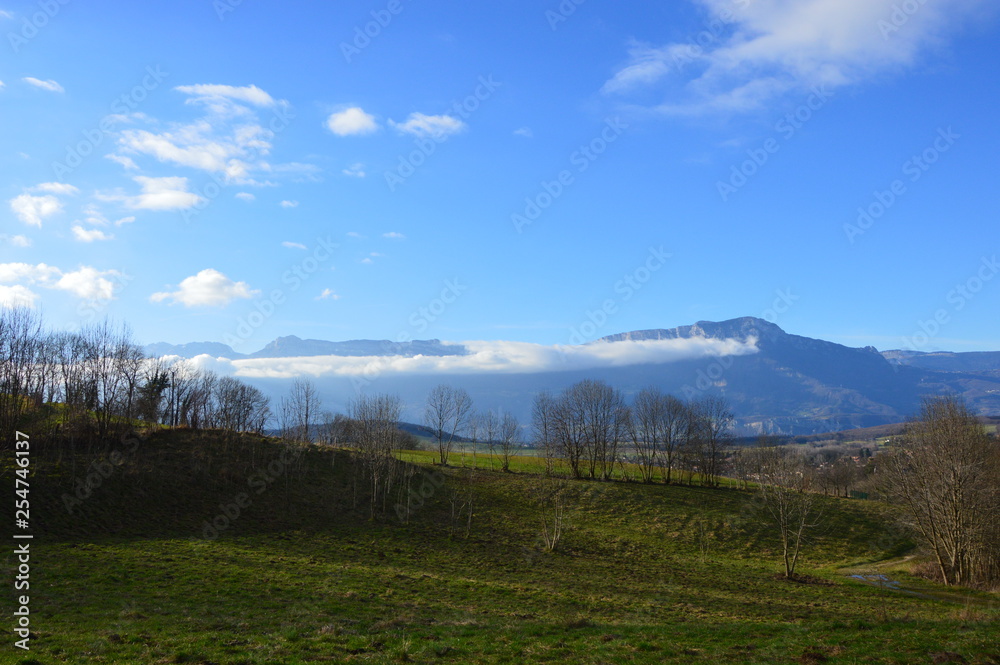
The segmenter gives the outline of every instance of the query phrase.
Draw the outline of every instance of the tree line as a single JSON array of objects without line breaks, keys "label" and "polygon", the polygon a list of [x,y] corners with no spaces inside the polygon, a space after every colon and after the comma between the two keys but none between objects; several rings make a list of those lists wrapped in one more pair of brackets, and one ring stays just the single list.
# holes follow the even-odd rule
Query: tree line
[{"label": "tree line", "polygon": [[27,308],[0,309],[0,432],[3,447],[9,447],[16,428],[30,418],[35,418],[36,434],[75,439],[90,443],[116,439],[133,430],[138,422],[201,429],[218,429],[228,432],[263,432],[272,415],[269,399],[258,389],[234,377],[219,376],[213,372],[196,368],[190,361],[179,360],[172,362],[147,356],[142,347],[135,342],[128,327],[105,321],[74,331],[47,331],[39,314]]}]

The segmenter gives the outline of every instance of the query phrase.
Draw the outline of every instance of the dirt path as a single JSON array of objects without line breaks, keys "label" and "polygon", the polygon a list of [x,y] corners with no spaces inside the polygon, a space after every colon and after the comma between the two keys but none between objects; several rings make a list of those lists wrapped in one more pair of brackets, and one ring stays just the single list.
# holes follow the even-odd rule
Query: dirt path
[{"label": "dirt path", "polygon": [[928,582],[910,580],[904,583],[893,578],[892,570],[914,559],[916,555],[908,555],[903,557],[860,566],[853,566],[839,569],[838,572],[848,577],[872,586],[917,597],[981,608],[995,608],[1000,606],[1000,598],[995,594],[985,594],[962,589],[952,589]]}]

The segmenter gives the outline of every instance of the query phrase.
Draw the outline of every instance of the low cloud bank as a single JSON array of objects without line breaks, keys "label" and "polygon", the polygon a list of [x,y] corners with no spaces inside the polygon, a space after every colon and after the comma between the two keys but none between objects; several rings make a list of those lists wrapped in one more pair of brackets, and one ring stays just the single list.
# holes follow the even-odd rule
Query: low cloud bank
[{"label": "low cloud bank", "polygon": [[452,356],[385,356],[348,357],[336,356],[244,359],[234,360],[203,355],[193,360],[201,368],[250,379],[279,379],[301,377],[353,377],[399,375],[427,375],[524,374],[620,367],[643,364],[659,364],[710,357],[737,356],[757,353],[756,339],[743,340],[698,338],[640,341],[604,342],[575,346],[548,346],[528,343],[499,341],[476,341],[457,344],[467,349],[467,354]]}]

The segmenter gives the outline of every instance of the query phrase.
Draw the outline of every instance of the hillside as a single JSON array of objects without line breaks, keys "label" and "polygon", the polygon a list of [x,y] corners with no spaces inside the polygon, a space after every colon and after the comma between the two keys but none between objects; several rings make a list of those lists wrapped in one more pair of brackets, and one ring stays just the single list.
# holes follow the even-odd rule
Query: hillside
[{"label": "hillside", "polygon": [[[564,485],[567,530],[558,551],[547,554],[540,545],[539,477],[452,468],[407,525],[391,517],[371,522],[364,511],[357,464],[348,452],[312,448],[295,454],[273,440],[180,431],[146,436],[79,504],[65,500],[110,454],[53,445],[36,453],[32,491],[37,536],[31,562],[41,584],[33,596],[33,663],[274,663],[361,662],[470,663],[633,662],[637,663],[924,662],[941,651],[960,653],[971,662],[994,663],[996,611],[959,614],[960,606],[878,589],[847,578],[836,568],[898,553],[909,547],[905,536],[886,528],[875,504],[827,499],[827,521],[805,554],[806,583],[780,580],[777,541],[759,522],[750,494],[730,489],[579,482]],[[451,497],[474,496],[475,514],[469,531],[451,520]],[[236,516],[233,505],[243,493],[251,498]]]}]

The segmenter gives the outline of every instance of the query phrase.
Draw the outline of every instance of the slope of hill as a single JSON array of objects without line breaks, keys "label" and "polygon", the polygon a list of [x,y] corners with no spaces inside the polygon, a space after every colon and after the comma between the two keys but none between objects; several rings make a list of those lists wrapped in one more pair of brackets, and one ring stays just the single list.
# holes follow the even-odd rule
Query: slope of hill
[{"label": "slope of hill", "polygon": [[[33,457],[32,516],[36,515],[36,540],[32,542],[32,651],[25,663],[308,663],[317,662],[512,663],[593,662],[676,663],[705,662],[923,662],[945,650],[985,664],[995,648],[996,609],[958,613],[959,606],[867,586],[836,571],[841,565],[900,552],[906,537],[885,528],[877,504],[825,498],[825,524],[804,554],[805,582],[779,580],[780,550],[776,536],[760,522],[750,494],[729,489],[611,483],[542,481],[539,477],[455,468],[419,471],[414,487],[429,487],[424,504],[406,525],[393,518],[370,521],[364,509],[365,485],[352,455],[344,451],[291,449],[258,437],[226,438],[206,432],[161,432],[148,437],[113,464],[108,450],[91,452],[53,445]],[[566,532],[556,552],[546,552],[540,539],[541,497],[555,490],[563,496]],[[471,526],[453,519],[453,496],[475,504]],[[82,480],[95,473],[103,478],[85,490]],[[970,603],[986,605],[986,595],[970,594]]]}]

